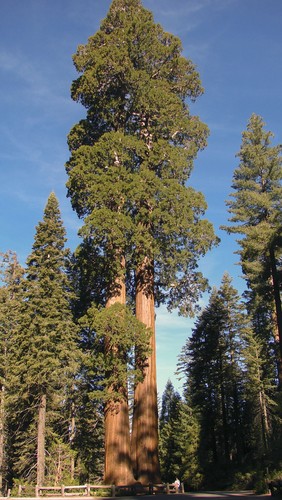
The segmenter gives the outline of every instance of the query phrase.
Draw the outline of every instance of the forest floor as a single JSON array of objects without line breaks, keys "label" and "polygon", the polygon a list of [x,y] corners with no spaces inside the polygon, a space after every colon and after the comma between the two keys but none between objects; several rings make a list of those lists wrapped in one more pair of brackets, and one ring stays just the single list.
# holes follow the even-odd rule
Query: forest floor
[{"label": "forest floor", "polygon": [[[207,499],[214,500],[267,500],[272,495],[268,494],[260,495],[256,495],[251,491],[241,491],[236,492],[220,491],[208,491],[204,492],[189,492],[182,494],[168,494],[146,495],[138,495],[139,498],[144,497],[150,499],[154,498],[160,500],[181,500],[201,500]],[[92,497],[80,496],[71,496],[70,499],[73,500],[92,500],[96,499],[101,500],[112,500],[113,497],[98,497],[90,496]],[[39,497],[44,499],[59,500],[65,499],[67,497],[57,496],[45,496],[43,497]],[[136,496],[119,496],[115,498],[118,500],[129,500],[136,499]],[[34,500],[35,497],[9,497],[12,500],[19,500],[19,498],[22,498],[22,500]],[[7,497],[0,497],[0,500],[6,500]]]}]

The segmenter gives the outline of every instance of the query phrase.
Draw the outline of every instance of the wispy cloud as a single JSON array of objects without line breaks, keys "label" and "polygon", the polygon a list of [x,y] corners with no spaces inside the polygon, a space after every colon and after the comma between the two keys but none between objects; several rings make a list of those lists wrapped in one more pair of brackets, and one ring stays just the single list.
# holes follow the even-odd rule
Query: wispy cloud
[{"label": "wispy cloud", "polygon": [[[60,85],[56,85],[51,73],[55,70],[48,69],[19,51],[11,52],[1,49],[0,54],[0,66],[1,80],[0,87],[6,98],[2,108],[6,118],[0,126],[0,137],[1,151],[0,156],[2,189],[6,189],[8,181],[11,177],[11,170],[14,174],[13,199],[17,196],[17,192],[21,192],[29,193],[31,185],[36,190],[36,185],[40,186],[40,192],[44,186],[65,185],[65,174],[64,165],[68,156],[66,137],[68,130],[67,117],[71,115],[74,103],[67,98],[68,86],[64,89],[65,94],[60,92]],[[62,127],[62,122],[66,129],[65,136]],[[23,190],[20,185],[25,186]],[[19,187],[17,191],[17,183]]]},{"label": "wispy cloud", "polygon": [[225,0],[223,3],[222,0],[197,0],[191,1],[175,0],[173,3],[169,0],[164,0],[161,8],[156,11],[154,8],[154,0],[144,0],[144,5],[154,12],[156,18],[161,18],[165,25],[167,19],[171,25],[178,34],[183,34],[197,28],[203,21],[206,17],[206,13],[212,8],[215,11],[220,11],[226,9],[235,0]]},{"label": "wispy cloud", "polygon": [[20,81],[22,87],[17,86],[17,90],[27,88],[32,94],[34,99],[40,98],[41,99],[48,94],[48,87],[45,83],[43,77],[41,73],[23,54],[19,53],[18,54],[6,52],[3,49],[0,53],[0,68],[2,72],[10,73]]},{"label": "wispy cloud", "polygon": [[[61,84],[60,79],[64,74],[60,72],[60,78],[56,72],[56,61],[51,65],[44,65],[44,61],[29,59],[26,54],[20,51],[12,52],[2,49],[0,52],[0,71],[2,74],[2,80],[6,76],[8,88],[6,94],[6,99],[14,102],[15,97],[20,106],[30,106],[30,112],[25,120],[29,120],[30,124],[34,124],[44,115],[56,112],[57,110],[71,106],[72,102],[68,95],[69,82],[72,80],[65,81],[65,78]],[[36,117],[32,114],[32,109],[40,105],[41,115],[37,114]],[[24,101],[20,100],[24,95]],[[70,67],[70,76],[71,74],[71,64]]]}]

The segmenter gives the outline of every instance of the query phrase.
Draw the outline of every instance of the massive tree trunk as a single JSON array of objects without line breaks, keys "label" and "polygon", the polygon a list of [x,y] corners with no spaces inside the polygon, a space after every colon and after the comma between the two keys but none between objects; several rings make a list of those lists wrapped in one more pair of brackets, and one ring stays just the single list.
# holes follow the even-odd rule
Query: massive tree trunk
[{"label": "massive tree trunk", "polygon": [[[130,451],[130,435],[129,416],[127,386],[120,388],[121,400],[119,401],[110,400],[106,403],[104,412],[105,418],[105,473],[104,478],[105,484],[114,484],[118,485],[131,484],[135,482],[132,470],[132,465]],[[105,307],[110,307],[116,303],[126,304],[126,292],[124,278],[117,278],[116,283],[116,292],[109,297]],[[122,267],[126,266],[123,258],[122,260]],[[105,343],[107,350],[107,339]]]},{"label": "massive tree trunk", "polygon": [[[132,484],[135,482],[132,471],[132,464],[130,454],[130,444],[129,421],[128,403],[126,400],[119,402],[108,401],[105,408],[105,484],[112,484],[121,485]],[[127,395],[123,394],[121,395],[125,397]]]},{"label": "massive tree trunk", "polygon": [[[142,484],[155,483],[160,482],[160,469],[158,451],[158,419],[157,396],[156,369],[156,353],[155,320],[154,295],[153,289],[154,279],[153,263],[146,257],[136,273],[136,315],[137,319],[145,324],[151,331],[151,340],[150,342],[151,352],[147,360],[144,370],[144,380],[136,385],[134,396],[133,423],[132,432],[132,458],[136,477]],[[138,352],[137,354],[137,363],[138,361]]]},{"label": "massive tree trunk", "polygon": [[43,394],[40,399],[38,413],[37,441],[37,486],[43,486],[44,482],[45,474],[45,430],[46,424],[45,426],[46,418],[46,396],[47,395]]}]

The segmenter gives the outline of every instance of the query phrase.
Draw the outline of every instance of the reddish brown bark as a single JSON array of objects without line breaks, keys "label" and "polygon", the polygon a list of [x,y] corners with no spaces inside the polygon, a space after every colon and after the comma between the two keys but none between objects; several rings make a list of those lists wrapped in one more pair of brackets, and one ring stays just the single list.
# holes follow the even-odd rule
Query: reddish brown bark
[{"label": "reddish brown bark", "polygon": [[142,484],[155,483],[160,482],[160,469],[158,451],[158,420],[157,397],[156,364],[155,312],[153,287],[154,281],[153,266],[149,259],[145,259],[136,274],[136,315],[137,319],[145,324],[151,331],[151,338],[150,342],[151,352],[147,360],[144,372],[144,378],[142,382],[138,383],[135,389],[134,396],[133,424],[131,445],[132,449],[132,457],[135,476]]},{"label": "reddish brown bark", "polygon": [[[105,413],[105,471],[104,478],[105,484],[113,484],[120,485],[131,484],[135,482],[132,470],[132,464],[130,452],[130,437],[129,414],[127,392],[127,388],[120,388],[121,397],[121,401],[109,400],[105,406],[104,415]],[[126,304],[126,291],[123,278],[117,278],[116,283],[116,292],[109,297],[105,307],[110,307],[116,303]],[[124,267],[124,260],[122,264]]]},{"label": "reddish brown bark", "polygon": [[117,402],[111,401],[107,403],[105,410],[105,484],[112,484],[121,485],[132,484],[135,482],[132,471],[132,465],[130,453],[130,441],[129,424],[128,405],[127,401]]}]

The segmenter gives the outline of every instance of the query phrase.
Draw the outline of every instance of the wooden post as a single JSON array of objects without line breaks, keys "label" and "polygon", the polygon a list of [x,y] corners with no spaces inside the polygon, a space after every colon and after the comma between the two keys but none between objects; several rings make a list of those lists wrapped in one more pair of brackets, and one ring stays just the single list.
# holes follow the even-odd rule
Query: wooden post
[{"label": "wooden post", "polygon": [[87,496],[90,496],[90,485],[88,484],[86,484],[86,492]]},{"label": "wooden post", "polygon": [[61,494],[64,498],[65,494],[65,489],[63,483],[61,486]]},{"label": "wooden post", "polygon": [[170,492],[169,483],[167,483],[166,486],[166,493],[169,494]]},{"label": "wooden post", "polygon": [[37,484],[42,487],[44,483],[45,473],[45,444],[46,422],[46,394],[42,394],[40,397],[38,412],[37,436]]},{"label": "wooden post", "polygon": [[38,497],[39,497],[39,488],[38,483],[35,487],[35,496]]},{"label": "wooden post", "polygon": [[116,496],[116,489],[114,483],[111,487],[111,496],[114,497]]}]

